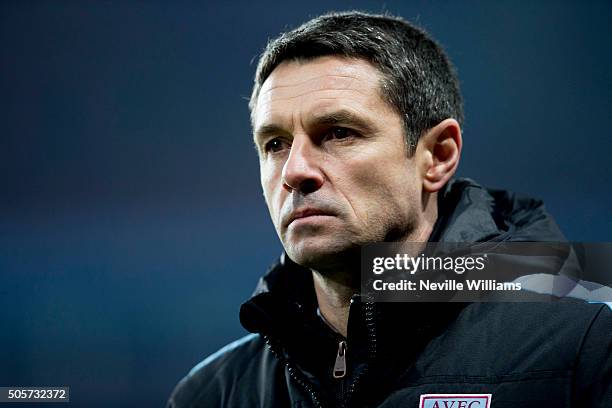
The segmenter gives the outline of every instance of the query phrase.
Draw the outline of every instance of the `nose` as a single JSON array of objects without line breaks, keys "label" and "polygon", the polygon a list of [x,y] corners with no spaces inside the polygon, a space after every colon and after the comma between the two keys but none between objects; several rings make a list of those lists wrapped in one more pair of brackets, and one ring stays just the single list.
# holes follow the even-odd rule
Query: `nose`
[{"label": "nose", "polygon": [[321,171],[320,164],[320,153],[317,148],[308,137],[301,137],[297,136],[294,139],[288,156],[282,171],[282,179],[283,187],[290,192],[295,191],[304,194],[308,194],[318,190],[324,184],[324,177]]}]

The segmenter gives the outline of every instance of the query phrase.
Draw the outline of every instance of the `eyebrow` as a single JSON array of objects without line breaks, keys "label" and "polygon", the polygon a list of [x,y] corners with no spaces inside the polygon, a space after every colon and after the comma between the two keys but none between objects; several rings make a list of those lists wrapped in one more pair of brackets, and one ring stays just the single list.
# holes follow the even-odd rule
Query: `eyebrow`
[{"label": "eyebrow", "polygon": [[[357,115],[349,110],[342,109],[339,110],[318,115],[316,113],[313,118],[308,120],[309,127],[338,126],[338,125],[351,126],[364,133],[373,133],[375,128],[371,121]],[[271,123],[260,126],[255,130],[254,135],[255,142],[259,141],[267,136],[271,136],[290,133],[288,130],[279,125]]]},{"label": "eyebrow", "polygon": [[275,124],[267,124],[261,126],[254,131],[254,137],[256,141],[265,137],[265,136],[269,136],[289,133],[283,127]]},{"label": "eyebrow", "polygon": [[328,126],[341,125],[352,126],[363,132],[368,133],[373,132],[374,128],[373,124],[368,120],[350,111],[342,109],[340,110],[315,116],[311,121],[314,126]]}]

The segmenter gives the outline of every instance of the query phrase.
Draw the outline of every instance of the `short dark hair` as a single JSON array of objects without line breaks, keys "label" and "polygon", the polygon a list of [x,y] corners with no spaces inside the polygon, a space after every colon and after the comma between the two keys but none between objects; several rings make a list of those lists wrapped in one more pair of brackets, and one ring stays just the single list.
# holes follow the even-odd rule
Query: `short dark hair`
[{"label": "short dark hair", "polygon": [[328,13],[315,18],[269,42],[260,57],[255,76],[255,82],[249,105],[252,113],[262,85],[276,67],[286,60],[308,60],[323,56],[336,55],[352,58],[359,58],[369,61],[382,72],[381,96],[401,114],[410,154],[423,133],[447,118],[454,118],[463,126],[463,108],[458,79],[452,64],[439,44],[425,32],[400,18],[387,15],[376,15],[359,12]]}]

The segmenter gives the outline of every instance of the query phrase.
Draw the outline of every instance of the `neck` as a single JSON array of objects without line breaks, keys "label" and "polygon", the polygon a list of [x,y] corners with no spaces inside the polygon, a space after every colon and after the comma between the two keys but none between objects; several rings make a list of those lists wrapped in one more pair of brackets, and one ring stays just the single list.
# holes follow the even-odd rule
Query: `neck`
[{"label": "neck", "polygon": [[345,278],[348,274],[337,274],[334,278],[312,270],[315,291],[320,312],[328,323],[336,331],[346,338],[347,334],[348,318],[350,300],[352,295],[359,292],[354,283]]},{"label": "neck", "polygon": [[[360,281],[355,279],[355,275],[359,276],[359,273],[355,274],[354,268],[323,274],[312,269],[315,292],[320,312],[323,316],[328,324],[336,331],[346,338],[347,334],[350,300],[353,295],[359,292]],[[425,211],[424,218],[419,227],[402,240],[406,242],[427,242],[432,231],[437,215],[437,207],[433,218]]]}]

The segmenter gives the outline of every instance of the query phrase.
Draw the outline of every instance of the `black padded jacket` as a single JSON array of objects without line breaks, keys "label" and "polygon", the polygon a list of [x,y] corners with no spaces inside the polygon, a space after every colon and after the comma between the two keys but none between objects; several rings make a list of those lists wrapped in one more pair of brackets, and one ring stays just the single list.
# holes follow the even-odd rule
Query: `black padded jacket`
[{"label": "black padded jacket", "polygon": [[[241,306],[240,321],[251,334],[223,348],[200,363],[177,385],[168,402],[169,407],[418,407],[422,395],[443,394],[459,396],[456,402],[446,400],[447,407],[459,408],[461,396],[471,394],[490,395],[490,407],[612,407],[612,311],[604,304],[593,304],[567,299],[554,302],[502,303],[366,303],[356,296],[351,300],[347,339],[334,332],[318,317],[311,274],[283,256],[260,281],[252,298]],[[430,240],[441,242],[530,241],[559,241],[564,238],[540,202],[502,191],[487,190],[467,178],[451,182],[439,197],[439,217]],[[340,350],[345,350],[346,369],[342,378],[333,378]]]}]

